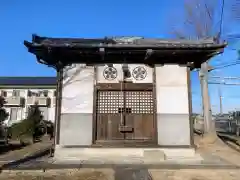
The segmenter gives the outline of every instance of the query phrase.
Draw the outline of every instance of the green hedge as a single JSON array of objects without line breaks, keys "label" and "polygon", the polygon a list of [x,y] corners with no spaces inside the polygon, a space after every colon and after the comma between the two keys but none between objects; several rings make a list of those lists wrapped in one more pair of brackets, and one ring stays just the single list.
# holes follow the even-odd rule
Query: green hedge
[{"label": "green hedge", "polygon": [[29,107],[28,109],[28,113],[27,118],[19,122],[14,124],[9,128],[9,132],[11,137],[11,139],[18,139],[22,140],[26,138],[31,138],[34,143],[36,139],[42,135],[40,126],[43,119],[41,112],[37,103],[34,105]]},{"label": "green hedge", "polygon": [[15,140],[22,139],[28,138],[26,139],[32,138],[32,136],[34,132],[35,127],[34,125],[34,121],[33,121],[29,119],[25,119],[17,123],[15,123],[10,127],[9,128],[9,134],[11,138],[11,139]]}]

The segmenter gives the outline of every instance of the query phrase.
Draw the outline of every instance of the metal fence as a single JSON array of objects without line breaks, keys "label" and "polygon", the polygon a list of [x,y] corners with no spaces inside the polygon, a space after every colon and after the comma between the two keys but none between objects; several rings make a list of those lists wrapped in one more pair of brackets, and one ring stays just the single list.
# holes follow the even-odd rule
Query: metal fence
[{"label": "metal fence", "polygon": [[[227,119],[223,120],[222,118],[221,120],[215,119],[217,120],[213,120],[212,123],[215,123],[215,127],[217,132],[226,133],[230,133],[228,134],[232,133],[235,134],[237,129],[237,126],[235,121],[232,121]],[[204,128],[204,123],[203,119],[195,119],[194,124],[194,128],[195,130],[203,132]]]}]

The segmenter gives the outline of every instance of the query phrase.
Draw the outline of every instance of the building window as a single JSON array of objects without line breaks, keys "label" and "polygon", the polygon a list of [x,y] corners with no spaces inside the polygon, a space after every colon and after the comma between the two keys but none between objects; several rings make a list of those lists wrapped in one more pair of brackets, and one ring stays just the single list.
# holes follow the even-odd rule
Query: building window
[{"label": "building window", "polygon": [[17,119],[18,112],[18,108],[11,108],[10,119],[12,121],[16,121]]},{"label": "building window", "polygon": [[48,97],[48,91],[46,90],[43,91],[43,96],[46,97]]},{"label": "building window", "polygon": [[27,95],[28,97],[32,97],[32,92],[29,90],[28,89]]},{"label": "building window", "polygon": [[7,92],[5,91],[1,91],[1,96],[3,97],[7,97]]},{"label": "building window", "polygon": [[21,96],[20,95],[20,91],[18,90],[13,90],[12,95],[12,96],[17,97]]},{"label": "building window", "polygon": [[57,95],[57,91],[55,89],[54,93],[54,97],[58,96]]},{"label": "building window", "polygon": [[43,118],[43,120],[48,120],[48,107],[39,107],[39,108],[41,112],[41,114]]}]

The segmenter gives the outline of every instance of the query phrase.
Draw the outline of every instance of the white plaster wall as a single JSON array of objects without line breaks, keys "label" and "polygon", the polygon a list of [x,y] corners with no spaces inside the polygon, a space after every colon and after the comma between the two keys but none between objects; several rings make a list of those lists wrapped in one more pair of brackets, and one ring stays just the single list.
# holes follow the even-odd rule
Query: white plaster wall
[{"label": "white plaster wall", "polygon": [[93,94],[95,81],[94,76],[94,67],[86,66],[79,64],[71,66],[73,67],[66,71],[66,67],[63,77],[63,82],[62,101],[62,105],[60,125],[60,139],[59,143],[61,146],[74,145],[91,145],[92,141],[92,128],[93,106]]},{"label": "white plaster wall", "polygon": [[177,65],[166,65],[164,66],[156,66],[156,82],[157,116],[158,138],[158,144],[164,146],[191,146],[190,135],[189,107],[188,95],[187,67],[181,67]]},{"label": "white plaster wall", "polygon": [[[130,80],[134,83],[152,83],[153,81],[153,70],[152,68],[142,64],[129,64],[128,66],[131,73],[131,77],[127,79]],[[114,64],[113,67],[117,69],[117,75],[116,79],[112,80],[108,80],[104,78],[103,74],[104,70],[107,66],[98,66],[97,69],[97,82],[100,83],[120,83],[118,82],[123,80],[122,64]],[[135,68],[139,66],[144,67],[146,69],[147,73],[146,78],[142,80],[137,80],[132,76],[132,72],[134,69]]]},{"label": "white plaster wall", "polygon": [[189,112],[188,103],[188,94],[187,75],[187,71],[186,67],[181,67],[177,65],[167,65],[160,67],[156,67],[156,80],[157,102],[157,113],[172,114],[188,114]]},{"label": "white plaster wall", "polygon": [[[92,113],[93,111],[93,92],[95,80],[94,79],[94,67],[86,66],[86,67],[80,64],[78,64],[73,68],[64,73],[64,77],[68,78],[64,78],[63,82],[62,99],[62,109],[61,113],[63,114],[68,113]],[[67,77],[66,75],[67,72]]]}]

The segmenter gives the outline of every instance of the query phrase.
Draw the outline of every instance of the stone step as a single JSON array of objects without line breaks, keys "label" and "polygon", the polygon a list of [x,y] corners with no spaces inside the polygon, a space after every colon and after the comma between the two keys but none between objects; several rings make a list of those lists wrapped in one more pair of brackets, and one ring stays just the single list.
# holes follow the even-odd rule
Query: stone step
[{"label": "stone step", "polygon": [[100,159],[125,159],[138,160],[136,161],[142,160],[151,162],[152,161],[163,161],[168,158],[181,157],[186,157],[190,158],[195,156],[195,150],[193,149],[176,149],[148,148],[72,148],[56,147],[54,155],[55,160],[56,159],[62,159],[79,160]]},{"label": "stone step", "polygon": [[165,153],[161,150],[144,150],[144,161],[151,161],[149,162],[154,161],[163,161],[167,158],[166,157]]},{"label": "stone step", "polygon": [[166,158],[167,161],[202,161],[203,159],[201,155],[199,154],[195,154],[195,156],[191,157],[178,156]]}]

